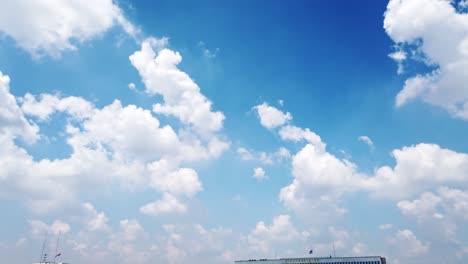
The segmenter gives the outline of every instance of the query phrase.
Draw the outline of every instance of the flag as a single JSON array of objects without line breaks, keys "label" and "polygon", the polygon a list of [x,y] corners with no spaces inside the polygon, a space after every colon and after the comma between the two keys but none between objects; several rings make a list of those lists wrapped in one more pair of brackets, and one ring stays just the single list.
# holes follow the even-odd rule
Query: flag
[{"label": "flag", "polygon": [[312,254],[313,252],[313,250],[311,250],[310,249],[309,254]]},{"label": "flag", "polygon": [[58,253],[55,257],[61,256],[61,253]]}]

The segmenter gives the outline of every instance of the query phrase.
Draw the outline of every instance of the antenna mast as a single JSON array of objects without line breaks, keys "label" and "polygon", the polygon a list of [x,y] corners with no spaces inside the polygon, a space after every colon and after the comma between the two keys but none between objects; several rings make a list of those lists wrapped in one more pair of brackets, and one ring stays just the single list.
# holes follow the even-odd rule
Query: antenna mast
[{"label": "antenna mast", "polygon": [[57,255],[58,255],[57,253],[58,251],[59,243],[61,232],[59,232],[57,239],[56,247],[55,252],[54,259],[54,263],[55,263]]},{"label": "antenna mast", "polygon": [[42,249],[40,257],[39,263],[43,263],[43,256],[45,260],[44,252],[47,239],[47,235],[48,235],[46,231],[45,234],[45,235],[42,247]]},{"label": "antenna mast", "polygon": [[336,255],[334,243],[333,241],[333,252],[335,259],[336,257]]}]

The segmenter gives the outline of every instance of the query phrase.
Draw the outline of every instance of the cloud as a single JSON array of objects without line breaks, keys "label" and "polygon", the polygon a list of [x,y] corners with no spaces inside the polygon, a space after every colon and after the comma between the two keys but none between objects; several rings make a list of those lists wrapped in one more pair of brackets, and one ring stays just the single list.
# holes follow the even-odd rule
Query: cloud
[{"label": "cloud", "polygon": [[291,125],[286,125],[279,130],[279,134],[282,140],[287,140],[291,141],[298,142],[305,140],[313,145],[319,149],[325,149],[326,145],[321,139],[320,136],[313,132],[308,129],[309,128],[304,129]]},{"label": "cloud", "polygon": [[223,228],[224,227],[208,228],[196,223],[195,224],[181,225],[174,225],[169,229],[167,231],[167,238],[162,242],[167,245],[159,247],[163,250],[158,250],[158,254],[164,256],[166,261],[170,263],[184,263],[188,260],[200,263],[232,263],[234,260],[228,250],[233,247],[238,240],[231,229]]},{"label": "cloud", "polygon": [[358,139],[360,141],[367,145],[372,149],[374,148],[374,144],[372,140],[367,136],[359,136]]},{"label": "cloud", "polygon": [[150,256],[147,252],[147,249],[142,246],[141,243],[145,243],[148,239],[148,235],[144,229],[138,221],[134,219],[124,219],[119,222],[120,226],[120,230],[109,237],[107,247],[107,253],[113,253],[113,255],[118,257],[117,263],[126,263],[130,262],[141,263],[147,262],[150,258]]},{"label": "cloud", "polygon": [[41,121],[48,120],[53,113],[60,112],[64,112],[68,114],[74,118],[81,119],[87,118],[92,115],[93,108],[94,108],[93,104],[82,98],[73,96],[65,97],[63,98],[59,95],[43,94],[36,96],[26,93],[24,97],[20,98],[21,108],[23,112],[27,115],[37,117]]},{"label": "cloud", "polygon": [[89,203],[83,203],[82,205],[83,209],[85,212],[85,222],[87,227],[89,231],[108,231],[111,229],[108,225],[108,219],[105,214],[104,212],[99,212],[95,209],[93,205]]},{"label": "cloud", "polygon": [[359,171],[356,165],[346,160],[341,160],[333,155],[310,144],[308,144],[292,157],[292,174],[294,179],[291,184],[281,189],[280,200],[289,208],[293,209],[300,214],[308,215],[309,209],[316,207],[315,211],[328,212],[340,215],[346,211],[342,208],[337,207],[341,198],[344,193],[369,192],[373,197],[396,200],[406,197],[411,197],[427,190],[431,190],[438,187],[442,184],[453,185],[463,184],[467,181],[468,161],[468,154],[455,152],[432,144],[421,144],[394,150],[393,155],[396,161],[395,167],[384,166],[377,169],[373,175],[367,175]]},{"label": "cloud", "polygon": [[42,237],[46,233],[55,235],[68,233],[71,230],[70,225],[60,220],[56,220],[50,225],[38,220],[32,220],[28,222],[30,223],[31,233],[34,235],[40,236]]},{"label": "cloud", "polygon": [[417,220],[417,224],[424,230],[431,230],[431,240],[441,243],[447,243],[453,248],[459,248],[460,250],[464,247],[463,241],[459,236],[465,232],[465,223],[468,219],[468,192],[463,190],[444,187],[440,187],[434,192],[424,192],[417,198],[413,200],[401,200],[397,205],[403,215],[409,218]]},{"label": "cloud", "polygon": [[77,49],[76,44],[88,41],[97,37],[115,25],[120,25],[126,33],[134,37],[139,31],[136,27],[125,18],[123,12],[112,0],[84,1],[67,0],[39,1],[32,1],[20,0],[18,1],[10,1],[3,3],[0,12],[0,31],[14,39],[18,46],[24,49],[36,58],[45,55],[49,55],[55,57],[59,57],[63,52]]},{"label": "cloud", "polygon": [[[67,205],[76,204],[83,190],[93,190],[98,193],[116,186],[126,190],[138,190],[149,188],[161,193],[167,193],[179,197],[191,197],[202,190],[202,185],[195,170],[184,167],[183,163],[217,158],[229,145],[213,134],[206,140],[182,128],[177,133],[168,125],[162,126],[157,118],[148,110],[132,105],[124,106],[117,100],[99,109],[86,100],[79,97],[44,94],[37,96],[28,94],[17,100],[9,91],[9,77],[1,75],[0,100],[4,102],[0,106],[3,110],[0,114],[0,182],[1,198],[19,199],[32,210],[38,213],[45,213]],[[26,119],[25,115],[35,118],[40,122],[51,119],[56,112],[65,113],[66,125],[64,133],[66,142],[71,149],[71,153],[68,157],[60,159],[51,159],[45,158],[37,160],[22,147],[16,145],[15,138],[19,136],[33,142],[39,138],[39,127]]]},{"label": "cloud", "polygon": [[441,185],[457,185],[466,183],[467,179],[468,163],[468,154],[464,153],[460,153],[447,149],[442,148],[438,145],[421,143],[416,145],[393,150],[392,154],[396,162],[395,168],[384,166],[377,169],[374,177],[368,179],[366,188],[372,189],[374,195],[378,197],[385,197],[393,199],[408,197],[419,194],[425,190],[430,190],[438,187]]},{"label": "cloud", "polygon": [[220,50],[221,49],[217,48],[213,50],[209,50],[206,46],[206,44],[202,41],[200,41],[198,45],[202,51],[204,57],[208,58],[209,59],[215,59],[218,54]]},{"label": "cloud", "polygon": [[280,147],[277,151],[273,153],[269,153],[261,151],[262,152],[255,152],[257,151],[247,149],[243,147],[238,147],[237,152],[241,159],[245,161],[256,161],[261,163],[264,164],[270,165],[276,162],[282,161],[290,158],[291,154],[290,153],[286,148],[282,147]]},{"label": "cloud", "polygon": [[138,89],[137,89],[135,84],[133,83],[129,83],[128,86],[129,89],[133,91],[138,91]]},{"label": "cloud", "polygon": [[177,65],[182,61],[182,57],[179,53],[166,48],[159,49],[156,54],[150,42],[147,40],[142,43],[141,50],[134,53],[129,57],[132,64],[138,71],[146,87],[147,94],[158,94],[163,97],[164,103],[158,103],[153,106],[153,112],[161,114],[172,115],[178,118],[182,123],[191,125],[199,133],[203,135],[209,135],[220,130],[223,125],[224,116],[222,112],[214,112],[211,110],[212,106],[212,102],[205,97],[200,91],[199,86],[191,79],[189,75],[177,68]]},{"label": "cloud", "polygon": [[[325,143],[321,140],[320,136],[309,130],[291,125],[284,125],[278,132],[282,140],[297,142],[305,141],[305,146],[292,156],[291,165],[293,180],[290,184],[282,188],[279,195],[280,200],[289,209],[306,218],[311,217],[310,208],[314,208],[314,212],[320,212],[321,217],[313,217],[310,221],[322,218],[335,219],[339,216],[344,214],[348,211],[339,205],[344,194],[349,193],[364,192],[369,193],[373,198],[399,200],[417,195],[426,190],[432,190],[442,185],[450,186],[462,184],[468,180],[468,154],[456,152],[448,149],[444,149],[437,145],[424,143],[393,150],[392,155],[395,159],[395,167],[383,166],[375,169],[374,173],[370,174],[361,172],[357,165],[346,159],[341,159],[327,151]],[[364,142],[371,143],[370,137],[360,137]]]},{"label": "cloud", "polygon": [[265,174],[265,172],[263,168],[259,167],[255,168],[254,169],[253,177],[259,181],[265,180],[268,177]]},{"label": "cloud", "polygon": [[432,0],[391,0],[388,4],[385,14],[384,27],[387,33],[401,50],[390,55],[399,63],[407,57],[402,54],[422,54],[422,59],[417,56],[409,57],[413,60],[422,61],[430,68],[436,68],[428,73],[419,73],[407,79],[402,90],[397,94],[396,105],[399,107],[413,100],[419,99],[429,104],[443,108],[457,118],[468,120],[468,91],[465,87],[468,82],[468,38],[466,32],[468,25],[468,13],[458,13],[450,1]]},{"label": "cloud", "polygon": [[[345,209],[338,206],[339,199],[345,192],[352,192],[360,190],[364,177],[357,172],[357,166],[346,160],[341,160],[326,151],[322,148],[325,144],[318,144],[319,147],[309,143],[304,146],[301,150],[292,157],[292,174],[294,178],[292,183],[282,188],[280,192],[279,197],[286,207],[293,210],[302,217],[309,218],[309,216],[314,215],[311,220],[316,221],[323,219],[337,219],[337,217],[346,213]],[[312,215],[311,211],[315,212]]]},{"label": "cloud", "polygon": [[468,1],[466,0],[462,0],[459,2],[458,3],[459,8],[464,9],[468,8]]},{"label": "cloud", "polygon": [[255,228],[250,233],[247,237],[248,244],[250,249],[256,251],[266,253],[270,251],[273,244],[278,243],[287,243],[294,240],[299,239],[300,235],[299,231],[292,225],[289,215],[279,215],[275,217],[270,225],[266,225],[263,221],[258,222]]},{"label": "cloud", "polygon": [[151,215],[156,215],[170,213],[184,213],[188,210],[187,209],[186,205],[185,205],[179,201],[178,201],[176,197],[168,193],[164,193],[163,198],[160,200],[145,205],[140,208],[140,212],[144,214]]},{"label": "cloud", "polygon": [[269,129],[275,128],[279,126],[281,126],[288,122],[292,119],[292,117],[290,113],[285,113],[281,111],[274,107],[270,106],[265,102],[261,104],[254,107],[260,119],[260,123],[265,127]]},{"label": "cloud", "polygon": [[189,197],[193,195],[202,190],[202,185],[195,170],[188,168],[173,168],[167,160],[162,159],[162,160],[148,164],[148,169],[151,175],[151,185],[157,189],[162,191],[177,195],[185,195]]},{"label": "cloud", "polygon": [[387,230],[392,228],[393,226],[393,224],[381,224],[383,225],[379,225],[379,229],[383,230]]},{"label": "cloud", "polygon": [[388,239],[388,243],[392,246],[397,248],[397,255],[404,257],[410,257],[421,256],[427,254],[430,248],[430,243],[421,241],[414,235],[412,231],[408,229],[398,230],[396,234],[392,237]]},{"label": "cloud", "polygon": [[26,119],[23,112],[17,104],[17,100],[10,92],[10,79],[8,75],[4,75],[0,70],[0,131],[2,135],[6,135],[9,137],[15,138],[19,136],[27,142],[31,144],[35,142],[39,139],[39,134],[38,136],[39,129],[37,125],[31,122]]},{"label": "cloud", "polygon": [[398,50],[394,52],[389,54],[388,56],[396,62],[398,66],[397,72],[399,75],[404,73],[404,67],[403,63],[407,58],[407,53],[401,50]]}]

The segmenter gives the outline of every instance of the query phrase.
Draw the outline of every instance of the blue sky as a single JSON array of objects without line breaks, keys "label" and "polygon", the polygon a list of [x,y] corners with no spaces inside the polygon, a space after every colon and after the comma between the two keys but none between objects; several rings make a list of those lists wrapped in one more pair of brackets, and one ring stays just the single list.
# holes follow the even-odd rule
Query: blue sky
[{"label": "blue sky", "polygon": [[468,2],[439,0],[343,1],[201,1],[94,1],[90,3],[66,0],[46,3],[23,1],[5,3],[0,13],[0,210],[5,212],[0,230],[0,253],[13,263],[37,261],[45,233],[48,238],[49,255],[54,255],[55,240],[60,234],[62,258],[66,262],[139,263],[162,262],[231,263],[236,259],[265,258],[307,255],[312,248],[317,256],[329,256],[334,245],[339,256],[384,255],[390,263],[462,263],[468,261],[468,188],[468,88]]}]

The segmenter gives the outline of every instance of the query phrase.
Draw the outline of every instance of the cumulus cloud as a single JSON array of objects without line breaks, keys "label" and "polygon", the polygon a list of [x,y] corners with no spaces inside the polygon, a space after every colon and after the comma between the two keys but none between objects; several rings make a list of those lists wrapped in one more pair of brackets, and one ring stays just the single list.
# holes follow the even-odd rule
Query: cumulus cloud
[{"label": "cumulus cloud", "polygon": [[43,236],[45,234],[53,234],[55,235],[68,233],[71,230],[70,225],[60,220],[56,220],[51,224],[49,225],[39,220],[31,220],[29,222],[32,234],[35,235]]},{"label": "cumulus cloud", "polygon": [[398,255],[405,257],[409,257],[420,256],[425,254],[430,250],[430,245],[428,242],[424,242],[418,239],[411,230],[407,229],[402,230],[398,230],[396,234],[392,237],[388,239],[388,243],[392,246],[397,248]]},{"label": "cumulus cloud", "polygon": [[182,203],[174,196],[168,193],[164,193],[163,198],[152,203],[147,204],[141,207],[140,210],[141,213],[151,215],[157,215],[167,213],[183,213],[187,211],[187,209],[186,205]]},{"label": "cumulus cloud", "polygon": [[23,112],[29,116],[33,116],[38,118],[41,122],[42,121],[49,119],[52,114],[56,112],[64,112],[75,118],[79,119],[83,119],[91,115],[94,107],[90,102],[82,98],[73,96],[66,97],[62,98],[60,95],[42,94],[38,96],[34,96],[29,93],[27,93],[24,97],[20,98],[21,108]]},{"label": "cumulus cloud", "polygon": [[39,135],[38,134],[39,130],[38,126],[31,122],[26,119],[23,112],[18,105],[16,99],[10,92],[10,79],[8,75],[4,75],[0,70],[0,132],[4,135],[15,138],[16,137],[20,137],[24,139],[27,143],[33,143],[39,139]]},{"label": "cumulus cloud", "polygon": [[[335,219],[339,216],[344,214],[348,211],[339,205],[344,193],[367,192],[373,197],[383,199],[391,199],[396,201],[417,195],[427,190],[433,190],[441,185],[451,186],[463,184],[468,181],[468,154],[460,153],[432,144],[423,143],[411,146],[393,150],[392,155],[395,159],[395,167],[383,166],[375,169],[374,173],[370,174],[361,172],[357,165],[346,159],[342,159],[327,151],[326,145],[322,140],[320,136],[310,130],[291,125],[284,125],[278,132],[282,140],[297,142],[305,142],[305,144],[291,159],[293,181],[281,189],[279,197],[286,207],[293,210],[300,215],[307,217],[311,215],[311,208],[314,208],[314,217],[308,220],[325,219]],[[363,136],[358,139],[372,145],[370,138]],[[435,217],[441,218],[443,214],[436,214]],[[322,217],[315,217],[318,212]]]},{"label": "cumulus cloud", "polygon": [[99,212],[95,209],[93,205],[89,203],[83,203],[82,205],[83,209],[85,212],[85,222],[88,229],[88,230],[93,231],[109,231],[108,220],[104,212]]},{"label": "cumulus cloud", "polygon": [[285,113],[272,106],[269,105],[265,102],[261,104],[254,107],[260,119],[260,123],[265,127],[269,129],[275,128],[283,125],[291,120],[292,118],[291,114],[289,112]]},{"label": "cumulus cloud", "polygon": [[[117,185],[125,190],[152,188],[158,192],[170,194],[178,199],[182,197],[191,197],[202,190],[202,185],[195,170],[184,167],[183,163],[216,158],[230,145],[213,134],[221,128],[222,121],[214,131],[211,127],[208,134],[194,133],[183,124],[177,134],[170,125],[162,125],[151,111],[132,105],[124,106],[117,100],[106,106],[98,108],[88,101],[80,97],[43,94],[36,96],[29,93],[17,100],[9,91],[9,77],[1,74],[0,91],[0,106],[3,110],[0,114],[0,140],[2,147],[0,151],[0,197],[19,199],[36,213],[44,213],[68,204],[77,203],[80,194],[85,188],[99,192]],[[60,159],[44,159],[37,160],[22,147],[16,145],[15,138],[20,137],[32,143],[39,138],[39,127],[31,121],[27,120],[25,116],[35,117],[39,124],[54,117],[53,113],[65,113],[67,123],[64,135],[67,143],[71,148],[71,153],[68,157]],[[211,104],[197,89],[195,96],[198,105],[187,106],[187,112],[196,113],[199,106],[204,107]],[[158,40],[150,39],[147,44],[155,47],[167,44],[167,39]],[[213,113],[205,109],[203,115],[219,117],[220,112]],[[177,100],[186,100],[177,96],[171,98],[171,103],[181,105]],[[177,75],[186,76],[183,72],[177,70]],[[101,215],[99,221],[104,221],[105,216]],[[103,223],[96,222],[96,227]]]},{"label": "cumulus cloud", "polygon": [[468,192],[458,189],[454,189],[446,187],[440,187],[434,192],[424,192],[417,198],[413,200],[403,200],[397,203],[398,207],[404,216],[417,220],[417,225],[426,230],[431,230],[431,239],[440,243],[446,243],[450,244],[452,248],[458,248],[462,250],[464,246],[460,234],[465,233],[465,223],[468,219]]},{"label": "cumulus cloud", "polygon": [[460,153],[447,149],[442,148],[434,144],[425,144],[421,143],[416,145],[393,150],[392,154],[397,164],[392,168],[388,166],[384,166],[377,169],[374,177],[370,178],[366,183],[367,187],[373,190],[375,196],[396,199],[413,196],[419,194],[425,190],[430,190],[443,185],[462,185],[467,182],[468,160],[468,154],[464,153]]},{"label": "cumulus cloud", "polygon": [[407,53],[422,54],[423,59],[416,57],[412,59],[422,61],[428,66],[435,69],[428,73],[418,73],[414,76],[407,79],[402,90],[397,94],[396,105],[401,106],[413,100],[419,99],[425,102],[445,109],[456,117],[468,120],[468,91],[465,87],[468,80],[468,14],[464,13],[458,13],[450,1],[438,0],[391,0],[388,4],[385,14],[384,27],[387,33],[401,50],[389,55],[400,64],[407,57],[402,55]]},{"label": "cumulus cloud", "polygon": [[263,168],[259,167],[255,168],[254,167],[253,173],[253,177],[259,181],[265,180],[267,177],[265,173],[265,170]]},{"label": "cumulus cloud", "polygon": [[[279,195],[280,199],[288,208],[292,209],[302,216],[308,216],[313,208],[315,220],[326,219],[336,219],[336,216],[343,215],[347,210],[338,206],[338,202],[342,194],[346,192],[359,190],[363,180],[363,176],[358,173],[355,165],[346,160],[341,160],[326,151],[322,148],[323,144],[318,147],[309,143],[292,157],[292,174],[294,178],[292,183],[282,188]],[[318,213],[322,217],[316,217]]]},{"label": "cumulus cloud", "polygon": [[88,41],[99,36],[110,28],[115,25],[120,25],[127,34],[134,36],[138,33],[138,29],[124,17],[123,11],[112,0],[84,1],[67,0],[39,1],[30,1],[21,0],[17,1],[10,1],[3,3],[0,12],[0,31],[15,40],[18,46],[24,49],[34,56],[38,57],[46,54],[56,57],[60,56],[65,51],[78,49],[76,44]]},{"label": "cumulus cloud", "polygon": [[281,139],[286,140],[297,142],[303,141],[304,140],[308,142],[316,147],[321,150],[326,148],[326,144],[321,140],[320,136],[313,132],[308,129],[309,128],[304,129],[296,126],[290,125],[286,125],[279,130],[279,134],[281,138]]},{"label": "cumulus cloud", "polygon": [[205,135],[219,131],[223,125],[224,116],[222,112],[212,112],[212,102],[205,97],[200,91],[199,86],[191,79],[189,75],[177,68],[177,66],[182,60],[180,53],[166,48],[161,48],[155,53],[151,41],[147,40],[142,43],[141,50],[136,52],[129,57],[132,64],[138,71],[143,80],[148,94],[158,94],[163,97],[164,103],[158,103],[153,106],[153,111],[157,113],[176,116],[181,122],[191,125],[198,132]]},{"label": "cumulus cloud", "polygon": [[167,160],[162,159],[162,160],[148,164],[148,169],[151,175],[151,185],[157,189],[166,192],[177,195],[181,195],[192,196],[196,193],[202,190],[202,185],[195,170],[188,168],[178,168],[176,169],[172,167]]},{"label": "cumulus cloud", "polygon": [[263,221],[258,222],[255,228],[250,233],[247,238],[248,243],[253,250],[265,253],[269,251],[272,244],[280,242],[281,243],[286,243],[294,240],[300,238],[300,233],[293,225],[290,220],[290,215],[279,215],[275,217],[270,225],[266,225]]}]

